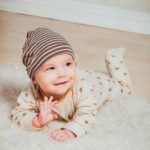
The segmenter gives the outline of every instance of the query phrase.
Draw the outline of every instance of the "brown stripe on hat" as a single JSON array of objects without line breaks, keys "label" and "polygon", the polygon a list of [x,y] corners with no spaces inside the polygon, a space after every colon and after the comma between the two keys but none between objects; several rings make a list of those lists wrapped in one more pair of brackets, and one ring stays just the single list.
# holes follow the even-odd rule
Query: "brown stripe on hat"
[{"label": "brown stripe on hat", "polygon": [[[28,56],[31,51],[31,54],[34,50],[35,48],[37,52],[39,50],[36,48],[39,48],[45,45],[47,45],[46,40],[47,38],[48,43],[51,44],[57,44],[57,42],[61,42],[64,43],[64,38],[60,38],[60,35],[59,38],[57,34],[57,36],[53,34],[55,34],[54,31],[52,35],[51,32],[48,37],[47,34],[44,33],[40,35],[39,34],[38,32],[38,36],[34,34],[34,36],[32,36],[32,40],[31,37],[28,42],[28,38],[25,45],[28,47],[28,51],[26,51],[26,55]],[[33,31],[32,30],[32,35],[33,35]],[[23,60],[26,61],[26,60],[27,59]],[[45,48],[40,48],[43,49]],[[30,42],[30,46],[29,44]],[[43,52],[42,50],[41,52]]]},{"label": "brown stripe on hat", "polygon": [[[48,51],[46,52],[48,53],[43,53],[42,57],[39,58],[41,59],[35,59],[34,65],[31,67],[30,68],[28,71],[31,77],[32,75],[33,77],[33,74],[37,75],[36,74],[40,66],[46,62],[49,58],[53,58],[52,57],[62,53],[65,53],[71,55],[73,58],[72,52],[69,50],[64,48],[63,50],[61,49],[55,49],[54,52]],[[51,53],[50,56],[48,52],[50,52]]]},{"label": "brown stripe on hat", "polygon": [[[37,73],[40,66],[49,59],[49,57],[45,57],[44,56],[45,60],[43,58],[43,62],[39,61],[37,66],[36,64],[34,68],[35,69],[29,70],[32,72],[29,72],[30,76],[34,76],[33,75],[35,76]],[[50,57],[57,56],[55,55],[60,54],[62,53],[58,52],[54,54]],[[71,51],[70,53],[67,51],[63,51],[63,53],[70,54],[71,56]],[[46,56],[47,56],[47,55],[46,54]]]},{"label": "brown stripe on hat", "polygon": [[64,53],[67,54],[71,55],[74,59],[75,56],[73,50],[71,46],[66,40],[63,36],[49,29],[45,28],[38,28],[33,31],[29,31],[27,34],[27,38],[25,43],[23,47],[23,56],[22,54],[23,63],[26,67],[27,72],[30,78],[33,80],[41,65],[43,64],[49,59],[56,55]]}]

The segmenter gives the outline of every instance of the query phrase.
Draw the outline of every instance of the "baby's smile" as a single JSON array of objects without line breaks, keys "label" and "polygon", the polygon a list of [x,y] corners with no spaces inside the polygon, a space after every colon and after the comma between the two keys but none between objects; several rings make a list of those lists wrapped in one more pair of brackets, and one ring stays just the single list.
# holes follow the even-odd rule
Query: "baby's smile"
[{"label": "baby's smile", "polygon": [[67,81],[64,81],[60,82],[53,84],[57,86],[58,85],[63,85],[69,82]]}]

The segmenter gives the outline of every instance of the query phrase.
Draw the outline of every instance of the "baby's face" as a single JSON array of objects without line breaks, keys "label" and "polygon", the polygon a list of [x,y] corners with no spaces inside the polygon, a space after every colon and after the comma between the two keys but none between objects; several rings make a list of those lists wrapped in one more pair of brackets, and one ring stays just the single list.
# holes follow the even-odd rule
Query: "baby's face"
[{"label": "baby's face", "polygon": [[42,65],[39,70],[35,77],[35,82],[38,83],[38,84],[46,96],[50,96],[59,97],[63,96],[72,86],[75,82],[76,78],[76,66],[72,56],[71,56],[67,54],[59,54],[61,55],[57,55],[51,58]]}]

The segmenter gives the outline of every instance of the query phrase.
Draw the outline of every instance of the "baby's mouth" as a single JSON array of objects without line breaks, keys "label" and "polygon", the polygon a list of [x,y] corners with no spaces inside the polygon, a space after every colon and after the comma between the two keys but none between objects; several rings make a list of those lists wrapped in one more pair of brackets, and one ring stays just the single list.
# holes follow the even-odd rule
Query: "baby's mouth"
[{"label": "baby's mouth", "polygon": [[65,81],[63,82],[56,83],[53,85],[57,85],[55,86],[59,85],[63,85],[67,83],[69,81]]}]

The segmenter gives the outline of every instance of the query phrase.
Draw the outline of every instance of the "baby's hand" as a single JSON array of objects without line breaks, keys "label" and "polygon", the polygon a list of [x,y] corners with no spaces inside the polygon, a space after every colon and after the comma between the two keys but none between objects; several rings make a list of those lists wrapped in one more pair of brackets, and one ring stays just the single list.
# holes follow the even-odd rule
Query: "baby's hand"
[{"label": "baby's hand", "polygon": [[57,114],[52,112],[52,110],[53,106],[57,103],[56,99],[55,101],[52,101],[53,99],[52,95],[49,99],[46,97],[44,97],[44,102],[40,102],[40,112],[38,118],[39,116],[40,121],[43,125],[50,121],[58,119],[58,115]]},{"label": "baby's hand", "polygon": [[65,129],[60,129],[52,131],[50,134],[50,136],[53,137],[51,138],[60,142],[63,142],[70,138],[72,138],[76,137],[74,133],[73,132],[69,130],[64,128]]}]

